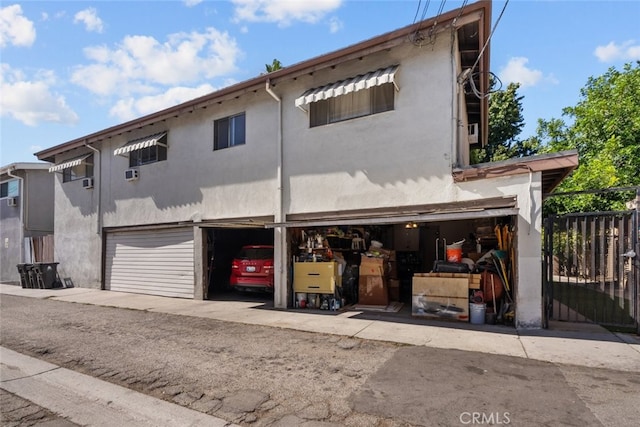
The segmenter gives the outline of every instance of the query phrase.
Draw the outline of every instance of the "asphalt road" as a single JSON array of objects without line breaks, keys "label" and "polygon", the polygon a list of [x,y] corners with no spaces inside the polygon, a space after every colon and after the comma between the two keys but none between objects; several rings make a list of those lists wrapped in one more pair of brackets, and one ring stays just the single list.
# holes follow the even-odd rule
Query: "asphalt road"
[{"label": "asphalt road", "polygon": [[[0,345],[16,351],[242,425],[263,426],[451,426],[455,425],[578,426],[632,426],[640,419],[640,374],[554,364],[519,358],[460,351],[407,346],[267,327],[223,322],[199,318],[3,295],[0,304]],[[40,425],[28,419],[5,422],[11,396],[2,395],[3,425]]]}]

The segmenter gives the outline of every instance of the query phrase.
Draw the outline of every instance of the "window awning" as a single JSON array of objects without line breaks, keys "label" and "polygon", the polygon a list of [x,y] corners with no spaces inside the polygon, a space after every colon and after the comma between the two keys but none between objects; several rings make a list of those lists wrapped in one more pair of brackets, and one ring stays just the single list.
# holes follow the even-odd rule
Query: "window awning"
[{"label": "window awning", "polygon": [[158,145],[165,146],[167,145],[159,141],[166,136],[167,132],[162,132],[153,135],[133,140],[128,142],[125,145],[114,150],[114,155],[124,155],[129,153],[132,151],[136,151],[145,148]]},{"label": "window awning", "polygon": [[394,65],[389,67],[379,69],[374,71],[320,87],[308,90],[295,100],[295,106],[300,107],[314,102],[339,96],[388,83],[393,83],[397,87],[395,83],[395,75],[400,65]]},{"label": "window awning", "polygon": [[65,169],[73,167],[78,166],[85,162],[87,158],[93,154],[91,153],[84,155],[62,163],[49,167],[48,172],[60,172]]}]

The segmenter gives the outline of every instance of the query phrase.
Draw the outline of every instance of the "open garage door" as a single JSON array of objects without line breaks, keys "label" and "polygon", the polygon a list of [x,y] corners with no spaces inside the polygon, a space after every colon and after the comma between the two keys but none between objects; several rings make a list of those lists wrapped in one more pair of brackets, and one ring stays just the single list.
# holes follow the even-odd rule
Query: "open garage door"
[{"label": "open garage door", "polygon": [[[234,291],[230,285],[230,279],[232,268],[232,263],[234,259],[245,245],[274,245],[274,234],[272,229],[228,226],[230,227],[223,227],[209,228],[207,232],[208,252],[208,299],[234,299],[238,297],[244,299],[245,295],[241,295]],[[263,297],[269,300],[273,299],[272,293],[264,293]]]},{"label": "open garage door", "polygon": [[176,228],[139,231],[114,232],[107,234],[106,249],[105,288],[108,290],[173,297],[194,298],[194,241],[192,228]]}]

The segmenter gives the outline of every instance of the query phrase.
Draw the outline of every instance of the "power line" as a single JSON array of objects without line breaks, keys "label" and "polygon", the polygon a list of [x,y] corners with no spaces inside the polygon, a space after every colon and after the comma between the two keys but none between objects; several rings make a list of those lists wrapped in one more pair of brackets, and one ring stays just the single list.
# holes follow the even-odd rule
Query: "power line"
[{"label": "power line", "polygon": [[425,18],[430,4],[430,0],[427,0],[425,4],[421,18],[421,20],[422,22]]},{"label": "power line", "polygon": [[438,22],[438,19],[441,15],[443,10],[446,3],[446,0],[442,0],[439,8],[435,18],[434,17],[434,21],[433,25],[429,31],[429,35],[431,43],[434,43],[435,41],[433,38],[433,34],[435,30],[436,26]]},{"label": "power line", "polygon": [[421,0],[419,0],[415,15],[413,20],[412,25],[416,23],[418,14],[420,9],[421,4]]},{"label": "power line", "polygon": [[490,41],[502,17],[509,2],[509,0],[506,0],[506,1],[499,16],[492,29],[485,43],[474,64],[471,68],[471,72],[477,65],[484,52]]},{"label": "power line", "polygon": [[461,16],[468,1],[469,0],[464,0],[458,14],[454,19],[452,23],[452,25],[454,28],[456,24],[459,17]]},{"label": "power line", "polygon": [[480,73],[474,73],[474,70],[478,64],[484,53],[504,13],[509,2],[509,0],[506,1],[486,41],[472,67],[467,69],[462,72],[458,80],[461,84],[468,80],[470,88],[474,95],[480,99],[488,97],[491,92],[489,91],[485,94],[478,90],[475,85],[474,76],[484,73],[488,73],[496,79],[500,81],[495,74],[489,71],[485,71]]}]

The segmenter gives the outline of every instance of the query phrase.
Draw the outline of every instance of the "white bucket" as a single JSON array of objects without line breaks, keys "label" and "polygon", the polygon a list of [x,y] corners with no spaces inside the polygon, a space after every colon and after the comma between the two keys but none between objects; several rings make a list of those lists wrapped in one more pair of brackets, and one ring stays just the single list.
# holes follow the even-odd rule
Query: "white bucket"
[{"label": "white bucket", "polygon": [[485,320],[486,304],[482,303],[483,304],[477,303],[470,303],[470,324],[484,324]]}]

